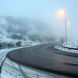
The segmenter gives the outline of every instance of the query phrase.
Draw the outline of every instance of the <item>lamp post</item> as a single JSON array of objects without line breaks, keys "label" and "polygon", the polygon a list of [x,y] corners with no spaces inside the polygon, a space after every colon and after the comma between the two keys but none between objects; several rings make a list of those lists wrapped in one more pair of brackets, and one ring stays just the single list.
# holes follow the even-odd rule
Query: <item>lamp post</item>
[{"label": "lamp post", "polygon": [[72,44],[72,25],[70,21],[68,21],[67,24],[68,25],[70,26],[70,30],[71,40],[71,46]]},{"label": "lamp post", "polygon": [[61,10],[58,10],[57,14],[60,18],[64,18],[65,20],[65,34],[66,46],[67,44],[67,24],[66,15],[66,11],[63,9],[59,9]]},{"label": "lamp post", "polygon": [[67,46],[67,26],[66,15],[65,16],[65,34],[66,44]]}]

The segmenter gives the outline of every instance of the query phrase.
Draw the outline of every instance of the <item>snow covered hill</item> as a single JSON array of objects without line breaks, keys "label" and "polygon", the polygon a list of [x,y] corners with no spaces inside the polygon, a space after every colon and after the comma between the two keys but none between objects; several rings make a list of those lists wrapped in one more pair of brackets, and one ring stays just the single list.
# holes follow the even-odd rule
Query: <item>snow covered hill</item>
[{"label": "snow covered hill", "polygon": [[25,46],[25,42],[27,44],[35,43],[33,44],[38,43],[43,43],[47,42],[45,43],[50,42],[55,40],[55,39],[52,32],[52,29],[49,28],[48,25],[45,24],[41,22],[37,21],[34,20],[34,21],[28,19],[20,18],[16,18],[8,16],[6,17],[0,17],[0,47],[4,48],[2,47],[6,48],[10,46],[12,47],[16,47],[16,43],[19,44],[17,43],[21,43],[21,45],[24,45],[22,43],[24,43]]}]

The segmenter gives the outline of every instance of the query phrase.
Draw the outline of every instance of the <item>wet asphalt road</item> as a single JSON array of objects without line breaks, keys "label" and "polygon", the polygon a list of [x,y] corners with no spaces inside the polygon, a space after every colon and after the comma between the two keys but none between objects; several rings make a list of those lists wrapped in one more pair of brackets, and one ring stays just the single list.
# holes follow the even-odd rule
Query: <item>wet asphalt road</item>
[{"label": "wet asphalt road", "polygon": [[77,55],[76,58],[74,53],[74,55],[69,53],[70,54],[66,54],[65,52],[55,50],[54,47],[56,44],[54,43],[48,43],[50,44],[45,44],[29,47],[20,49],[12,51],[9,53],[8,54],[8,58],[9,58],[14,61],[22,64],[31,66],[37,68],[52,72],[60,74],[68,75],[73,76],[78,76],[78,59]]}]

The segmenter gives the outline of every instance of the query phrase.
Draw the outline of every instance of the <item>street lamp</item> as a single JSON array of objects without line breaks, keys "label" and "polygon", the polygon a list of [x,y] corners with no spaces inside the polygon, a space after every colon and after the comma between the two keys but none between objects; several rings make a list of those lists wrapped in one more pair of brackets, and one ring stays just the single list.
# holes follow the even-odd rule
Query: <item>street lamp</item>
[{"label": "street lamp", "polygon": [[66,46],[67,44],[67,26],[66,15],[65,16],[65,29],[66,41]]},{"label": "street lamp", "polygon": [[66,17],[66,13],[65,9],[59,9],[57,13],[57,15],[61,18],[65,18],[65,34],[66,44],[67,46],[67,24]]},{"label": "street lamp", "polygon": [[69,21],[66,23],[69,25],[72,23]]},{"label": "street lamp", "polygon": [[[67,25],[69,25],[70,27],[70,31],[71,39],[71,44],[72,46],[72,25],[70,21],[69,22],[68,20]],[[70,26],[70,25],[71,25],[71,26]]]}]

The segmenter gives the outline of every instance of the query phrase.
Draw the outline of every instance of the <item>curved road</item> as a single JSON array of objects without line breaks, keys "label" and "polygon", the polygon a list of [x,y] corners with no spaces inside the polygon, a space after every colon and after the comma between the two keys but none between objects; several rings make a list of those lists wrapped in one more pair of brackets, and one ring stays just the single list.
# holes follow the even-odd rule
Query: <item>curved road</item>
[{"label": "curved road", "polygon": [[78,76],[78,57],[77,57],[78,55],[76,55],[76,57],[75,58],[75,54],[66,53],[64,52],[55,50],[54,47],[56,44],[54,43],[48,43],[50,44],[46,44],[34,46],[20,49],[12,51],[13,52],[8,53],[8,58],[9,58],[14,61],[22,64],[27,65],[41,69],[42,69],[52,72],[56,73],[61,74],[72,76]]}]

